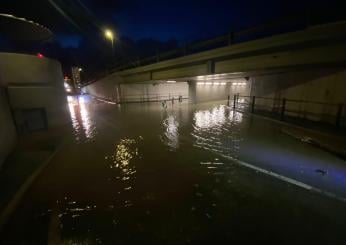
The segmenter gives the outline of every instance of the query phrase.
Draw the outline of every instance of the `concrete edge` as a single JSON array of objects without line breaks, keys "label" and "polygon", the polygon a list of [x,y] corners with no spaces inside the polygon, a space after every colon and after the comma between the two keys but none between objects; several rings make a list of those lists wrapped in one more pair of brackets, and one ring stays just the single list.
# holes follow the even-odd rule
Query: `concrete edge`
[{"label": "concrete edge", "polygon": [[[331,136],[338,139],[343,140],[344,140],[344,137],[336,135],[331,133],[318,131],[318,130],[305,127],[301,126],[291,123],[268,117],[264,116],[254,113],[247,112],[239,110],[236,109],[235,111],[243,114],[249,116],[253,116],[261,118],[267,120],[275,122],[282,125],[288,126],[294,128],[303,130],[317,134],[325,136]],[[229,106],[230,108],[232,107],[230,106]]]},{"label": "concrete edge", "polygon": [[60,144],[44,162],[41,166],[32,173],[20,187],[13,197],[5,207],[0,215],[0,231],[2,231],[5,225],[6,225],[25,195],[34,182],[48,165],[49,165],[50,162],[61,148],[62,144]]}]

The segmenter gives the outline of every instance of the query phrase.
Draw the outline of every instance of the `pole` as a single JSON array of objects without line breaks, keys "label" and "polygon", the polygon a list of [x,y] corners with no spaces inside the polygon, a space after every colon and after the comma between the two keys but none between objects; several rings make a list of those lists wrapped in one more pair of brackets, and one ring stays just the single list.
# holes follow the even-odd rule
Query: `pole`
[{"label": "pole", "polygon": [[255,96],[253,96],[252,99],[251,112],[252,113],[254,113],[255,105]]},{"label": "pole", "polygon": [[235,111],[236,105],[236,93],[234,96],[233,108]]},{"label": "pole", "polygon": [[343,106],[345,105],[341,104],[340,104],[339,103],[337,112],[336,117],[336,127],[339,128],[341,123],[341,119],[343,110]]},{"label": "pole", "polygon": [[112,36],[111,40],[112,48],[112,53],[113,63],[114,61],[114,39]]},{"label": "pole", "polygon": [[286,98],[283,98],[282,102],[281,113],[281,120],[284,121],[284,117],[286,104]]}]

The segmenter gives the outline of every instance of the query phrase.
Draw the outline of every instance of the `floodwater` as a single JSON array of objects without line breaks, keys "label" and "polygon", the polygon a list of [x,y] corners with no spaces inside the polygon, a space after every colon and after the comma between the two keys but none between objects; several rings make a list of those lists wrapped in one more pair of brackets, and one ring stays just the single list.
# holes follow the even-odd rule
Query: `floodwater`
[{"label": "floodwater", "polygon": [[[346,204],[343,200],[346,196],[346,162],[328,153],[283,134],[281,125],[272,121],[235,112],[222,102],[191,105],[184,103],[168,103],[166,109],[159,103],[115,105],[94,100],[87,96],[69,97],[69,108],[71,116],[71,130],[64,137],[63,143],[47,168],[34,184],[16,213],[3,232],[1,240],[3,244],[196,244],[252,243],[273,242],[278,244],[325,243],[344,243],[346,236],[344,230],[346,223]],[[321,174],[318,169],[323,170],[325,174]]]}]

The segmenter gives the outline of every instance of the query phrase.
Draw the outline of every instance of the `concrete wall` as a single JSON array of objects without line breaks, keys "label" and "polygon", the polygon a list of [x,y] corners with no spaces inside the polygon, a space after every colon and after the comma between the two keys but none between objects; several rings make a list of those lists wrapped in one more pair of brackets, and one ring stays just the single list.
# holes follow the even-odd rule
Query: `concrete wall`
[{"label": "concrete wall", "polygon": [[[256,100],[256,103],[267,107],[280,106],[282,98],[297,100],[301,100],[321,102],[327,104],[337,104],[341,103],[346,104],[346,69],[338,68],[314,70],[305,70],[255,77],[252,78],[253,84],[251,94],[255,96],[274,98],[278,99],[276,103],[270,100],[264,100],[262,99]],[[333,123],[337,112],[337,106],[325,105],[314,103],[302,103],[288,102],[286,106],[287,110],[292,112],[288,112],[288,114],[299,116],[315,120],[320,120]]]},{"label": "concrete wall", "polygon": [[17,137],[16,131],[14,126],[12,117],[8,103],[5,93],[5,89],[0,87],[0,168],[6,157],[11,151],[15,145]]},{"label": "concrete wall", "polygon": [[[227,100],[229,95],[232,100],[234,94],[238,94],[241,96],[249,96],[251,89],[251,82],[244,78],[239,78],[235,79],[219,80],[214,80],[200,81],[198,82],[194,81],[189,83],[189,94],[190,102],[195,103],[212,101],[223,100]],[[220,84],[225,83],[227,84]]]},{"label": "concrete wall", "polygon": [[188,93],[188,87],[187,83],[183,82],[172,83],[156,82],[138,83],[125,83],[126,81],[121,77],[115,74],[113,75],[89,85],[83,88],[82,91],[88,93],[93,96],[120,103],[125,102],[155,101],[160,100],[168,99],[172,97],[178,98],[180,95],[187,99]]},{"label": "concrete wall", "polygon": [[111,101],[115,101],[116,103],[119,99],[119,91],[120,89],[119,84],[123,82],[123,79],[117,75],[111,75],[94,83],[82,88],[82,91],[88,93],[93,96],[105,99]]},{"label": "concrete wall", "polygon": [[59,62],[55,60],[47,58],[39,58],[35,56],[31,55],[20,54],[10,53],[0,53],[0,84],[4,86],[8,84],[32,84],[43,83],[52,85],[63,86],[61,82],[63,80],[63,76],[61,66]]},{"label": "concrete wall", "polygon": [[164,100],[172,98],[179,98],[179,95],[186,99],[188,96],[188,84],[185,82],[180,82],[176,83],[153,83],[131,84],[120,84],[121,97],[121,101],[127,102],[136,101],[153,101]]},{"label": "concrete wall", "polygon": [[21,129],[23,122],[21,119],[21,114],[24,109],[42,108],[46,111],[48,124],[48,129],[65,125],[69,122],[67,102],[65,92],[63,85],[63,75],[61,66],[59,62],[48,58],[41,58],[31,55],[8,53],[0,53],[0,85],[8,87],[10,106],[14,111],[16,116],[16,122],[19,129]]},{"label": "concrete wall", "polygon": [[[31,55],[8,53],[0,53],[0,86],[8,91],[8,98],[4,99],[3,91],[1,91],[0,98],[0,163],[12,149],[17,136],[15,130],[15,124],[17,127],[18,133],[22,134],[27,132],[27,122],[32,120],[27,110],[38,109],[45,112],[41,118],[48,130],[63,126],[69,123],[68,108],[63,82],[63,76],[60,63],[54,60],[46,58],[41,58]],[[11,112],[9,113],[11,107],[13,113],[15,122],[13,121]]]}]

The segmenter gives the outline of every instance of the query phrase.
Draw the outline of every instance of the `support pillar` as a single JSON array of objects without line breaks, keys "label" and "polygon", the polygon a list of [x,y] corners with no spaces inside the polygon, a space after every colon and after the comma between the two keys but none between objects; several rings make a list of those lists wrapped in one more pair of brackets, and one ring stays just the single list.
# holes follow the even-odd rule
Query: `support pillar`
[{"label": "support pillar", "polygon": [[189,103],[195,104],[197,101],[197,82],[195,81],[188,81],[188,89]]}]

